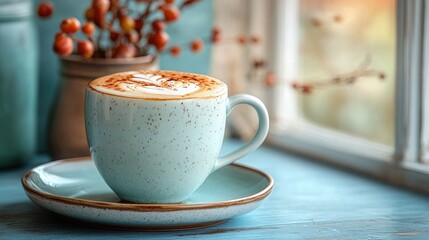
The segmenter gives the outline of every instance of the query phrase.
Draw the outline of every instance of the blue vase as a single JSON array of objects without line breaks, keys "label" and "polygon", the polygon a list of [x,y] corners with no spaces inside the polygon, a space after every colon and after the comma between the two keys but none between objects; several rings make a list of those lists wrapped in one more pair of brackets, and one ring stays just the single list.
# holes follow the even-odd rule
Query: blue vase
[{"label": "blue vase", "polygon": [[0,168],[5,168],[21,164],[33,154],[36,148],[36,119],[37,97],[37,56],[37,39],[35,29],[31,16],[34,11],[31,0],[0,0],[0,44],[1,48],[0,55]]}]

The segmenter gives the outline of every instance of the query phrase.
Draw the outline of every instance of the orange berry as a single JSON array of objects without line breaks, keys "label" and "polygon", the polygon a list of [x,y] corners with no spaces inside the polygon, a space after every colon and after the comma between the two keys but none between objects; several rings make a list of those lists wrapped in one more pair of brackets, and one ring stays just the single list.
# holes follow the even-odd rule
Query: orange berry
[{"label": "orange berry", "polygon": [[108,0],[92,0],[92,4],[91,6],[93,10],[93,20],[92,20],[98,27],[103,28],[106,26],[106,18],[105,18],[110,6],[110,1]]},{"label": "orange berry", "polygon": [[91,58],[93,56],[94,52],[94,47],[92,43],[88,40],[83,40],[85,41],[79,41],[77,45],[78,49],[78,54],[87,59]]},{"label": "orange berry", "polygon": [[309,21],[311,21],[311,23],[314,27],[318,27],[322,26],[322,24],[321,20],[320,20],[316,18],[313,18]]},{"label": "orange berry", "polygon": [[165,28],[165,23],[163,21],[159,20],[154,20],[152,23],[152,27],[155,32],[163,31]]},{"label": "orange berry", "polygon": [[92,0],[92,7],[95,11],[96,10],[106,13],[109,9],[110,7],[110,0]]},{"label": "orange berry", "polygon": [[174,0],[165,0],[163,1],[167,4],[172,4],[176,1]]},{"label": "orange berry", "polygon": [[255,68],[259,68],[264,67],[265,63],[266,62],[262,59],[255,59],[253,62],[253,67]]},{"label": "orange berry", "polygon": [[120,34],[114,31],[111,31],[109,35],[110,40],[112,41],[116,41],[119,37]]},{"label": "orange berry", "polygon": [[139,32],[143,29],[143,19],[141,18],[136,18],[138,19],[134,19],[135,25],[135,30]]},{"label": "orange berry", "polygon": [[157,6],[157,9],[162,11],[167,8],[167,5],[164,3],[160,4]]},{"label": "orange berry", "polygon": [[148,39],[148,43],[154,46],[158,51],[162,51],[164,49],[168,42],[169,38],[168,34],[163,31],[159,31],[151,34]]},{"label": "orange berry", "polygon": [[265,85],[269,87],[273,87],[276,83],[276,75],[273,73],[267,73],[265,77]]},{"label": "orange berry", "polygon": [[59,35],[57,35],[53,45],[53,48],[54,52],[63,57],[67,56],[71,54],[73,50],[73,41],[70,37]]},{"label": "orange berry", "polygon": [[179,19],[180,17],[180,13],[179,9],[174,6],[170,6],[168,7],[164,7],[162,10],[164,14],[164,20],[167,22],[173,22]]},{"label": "orange berry", "polygon": [[135,29],[135,23],[134,19],[129,16],[122,16],[124,17],[120,18],[120,25],[122,29],[125,33],[127,33],[132,30]]},{"label": "orange berry", "polygon": [[179,56],[181,53],[181,47],[176,45],[170,48],[170,54],[173,56]]},{"label": "orange berry", "polygon": [[53,12],[53,5],[49,2],[45,1],[41,3],[40,3],[38,7],[38,16],[39,16],[43,18],[47,18],[51,16]]},{"label": "orange berry", "polygon": [[86,9],[85,13],[85,17],[87,21],[93,21],[94,19],[94,12],[93,8],[90,7]]},{"label": "orange berry", "polygon": [[260,38],[258,36],[254,35],[250,37],[252,38],[251,39],[252,43],[256,44],[260,42]]},{"label": "orange berry", "polygon": [[60,33],[56,33],[55,37],[55,41],[60,41],[60,39],[64,39],[64,38],[68,37],[67,34],[66,34],[62,32],[58,32]]},{"label": "orange berry", "polygon": [[79,20],[75,18],[67,18],[62,21],[60,27],[63,33],[70,34],[75,33],[79,30],[81,25],[80,24]]},{"label": "orange berry", "polygon": [[302,91],[303,93],[307,93],[308,94],[312,92],[314,87],[312,86],[314,85],[308,84],[304,84],[302,87]]},{"label": "orange berry", "polygon": [[198,39],[191,42],[191,50],[195,53],[196,53],[200,52],[203,48],[204,44],[202,40]]},{"label": "orange berry", "polygon": [[121,44],[117,47],[114,49],[113,58],[132,58],[136,56],[137,54],[137,50],[133,44],[128,44],[122,43],[124,44]]},{"label": "orange berry", "polygon": [[339,15],[334,15],[333,18],[334,22],[339,23],[341,23],[343,21],[343,17],[342,16],[338,14]]},{"label": "orange berry", "polygon": [[82,27],[82,31],[85,35],[90,36],[92,36],[94,33],[95,29],[95,25],[91,22],[89,22],[85,23]]},{"label": "orange berry", "polygon": [[297,89],[301,88],[301,85],[299,83],[295,82],[291,84],[292,88]]},{"label": "orange berry", "polygon": [[240,35],[239,37],[238,35],[237,41],[241,44],[245,44],[247,41],[247,37],[244,35]]}]

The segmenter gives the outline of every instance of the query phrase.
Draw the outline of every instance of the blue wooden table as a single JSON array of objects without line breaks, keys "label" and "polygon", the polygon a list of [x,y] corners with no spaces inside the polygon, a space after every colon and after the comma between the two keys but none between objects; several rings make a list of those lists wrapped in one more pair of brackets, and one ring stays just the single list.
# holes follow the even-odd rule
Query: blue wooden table
[{"label": "blue wooden table", "polygon": [[[208,228],[184,231],[162,232],[132,232],[95,229],[72,224],[34,205],[26,196],[20,184],[20,177],[27,169],[50,160],[45,156],[35,156],[28,165],[21,168],[0,172],[0,239],[28,239],[32,240],[43,239],[138,239],[147,238],[172,239],[334,239],[429,239],[429,196],[423,195],[393,187],[361,176],[346,172],[273,149],[264,146],[239,162],[264,170],[275,178],[274,191],[265,203],[255,211],[232,219],[225,223]],[[242,143],[228,140],[224,147],[225,152],[232,150]]]}]

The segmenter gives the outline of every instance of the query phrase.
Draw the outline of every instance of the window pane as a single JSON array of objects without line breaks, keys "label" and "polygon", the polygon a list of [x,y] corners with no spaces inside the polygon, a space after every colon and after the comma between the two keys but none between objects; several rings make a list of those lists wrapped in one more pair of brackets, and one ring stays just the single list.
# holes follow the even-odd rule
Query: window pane
[{"label": "window pane", "polygon": [[295,58],[297,62],[295,79],[286,79],[286,83],[297,82],[300,87],[306,84],[313,86],[310,94],[301,93],[299,89],[296,95],[297,115],[302,118],[318,125],[336,130],[374,141],[390,145],[394,144],[394,130],[395,46],[395,0],[302,0],[297,2],[296,10],[300,13],[297,17],[298,27],[296,33],[298,40],[298,52]]}]

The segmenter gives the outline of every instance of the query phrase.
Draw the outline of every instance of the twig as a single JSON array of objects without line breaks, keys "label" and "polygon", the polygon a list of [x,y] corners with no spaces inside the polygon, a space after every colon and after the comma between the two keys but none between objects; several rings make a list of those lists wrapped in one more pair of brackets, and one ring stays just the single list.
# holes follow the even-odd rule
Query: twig
[{"label": "twig", "polygon": [[301,91],[304,93],[311,93],[314,89],[318,89],[334,85],[347,85],[355,83],[365,77],[376,77],[380,80],[384,80],[386,77],[385,73],[377,70],[369,69],[359,69],[352,72],[339,75],[335,76],[335,77],[323,80],[318,80],[308,81],[312,83],[301,83],[293,81],[291,85],[294,89]]}]

